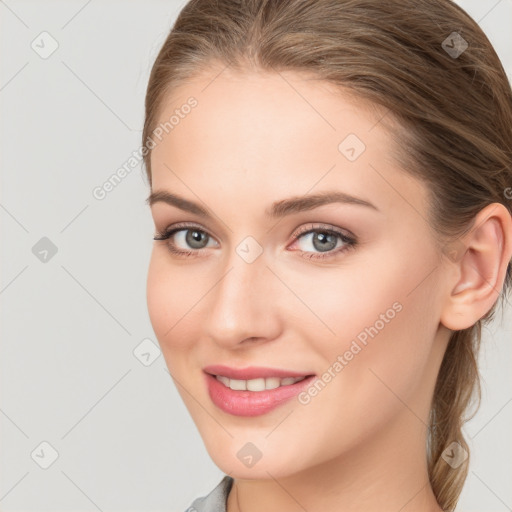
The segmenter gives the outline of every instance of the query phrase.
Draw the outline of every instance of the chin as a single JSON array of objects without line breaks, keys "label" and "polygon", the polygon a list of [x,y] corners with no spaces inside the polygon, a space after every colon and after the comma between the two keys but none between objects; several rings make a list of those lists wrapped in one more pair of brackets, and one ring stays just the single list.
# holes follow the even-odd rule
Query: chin
[{"label": "chin", "polygon": [[216,465],[219,469],[233,478],[237,479],[258,480],[267,480],[273,478],[283,478],[297,472],[299,468],[291,462],[288,464],[284,461],[279,462],[271,460],[264,461],[262,458],[251,467],[246,466],[236,458],[231,458],[221,457],[213,460]]},{"label": "chin", "polygon": [[[266,448],[261,446],[263,443],[244,441],[233,439],[220,446],[218,440],[212,440],[211,446],[205,445],[212,460],[219,469],[233,478],[242,479],[257,479],[282,478],[298,472],[304,469],[302,465],[298,465],[296,448],[287,456],[276,447],[267,446]],[[304,453],[300,453],[300,459],[304,465],[306,459]]]}]

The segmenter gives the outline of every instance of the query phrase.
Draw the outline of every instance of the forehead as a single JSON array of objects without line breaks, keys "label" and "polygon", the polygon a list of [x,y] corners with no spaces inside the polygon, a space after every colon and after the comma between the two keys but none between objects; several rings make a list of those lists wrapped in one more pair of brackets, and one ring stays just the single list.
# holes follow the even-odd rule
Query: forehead
[{"label": "forehead", "polygon": [[[384,187],[390,188],[381,177],[386,174],[398,188],[405,187],[404,194],[423,194],[414,179],[398,171],[393,155],[393,143],[383,123],[384,109],[372,105],[333,85],[302,73],[292,72],[267,73],[250,71],[240,73],[221,67],[204,72],[174,89],[163,106],[159,121],[163,124],[174,116],[176,121],[157,144],[152,153],[153,189],[182,187],[187,182],[196,190],[215,189],[240,195],[244,193],[263,195],[269,199],[304,194],[313,188],[315,192],[334,187],[360,196],[379,195]],[[396,191],[386,197],[390,205],[398,198]],[[196,105],[192,108],[182,108],[193,97]]]},{"label": "forehead", "polygon": [[[355,133],[361,138],[369,139],[365,133],[372,130],[384,116],[385,109],[361,100],[348,90],[343,90],[329,83],[302,72],[283,71],[274,73],[248,70],[239,73],[227,67],[202,72],[172,90],[161,108],[159,123],[163,124],[183,108],[191,111],[180,117],[179,126],[174,126],[169,138],[177,140],[181,134],[188,137],[192,131],[199,138],[205,141],[231,138],[233,145],[243,143],[246,151],[250,143],[259,148],[270,139],[274,140],[272,147],[292,136],[313,141],[317,138],[337,139],[345,133]],[[197,105],[192,109],[185,108],[187,100],[192,97]],[[377,129],[375,136],[380,135]]]}]

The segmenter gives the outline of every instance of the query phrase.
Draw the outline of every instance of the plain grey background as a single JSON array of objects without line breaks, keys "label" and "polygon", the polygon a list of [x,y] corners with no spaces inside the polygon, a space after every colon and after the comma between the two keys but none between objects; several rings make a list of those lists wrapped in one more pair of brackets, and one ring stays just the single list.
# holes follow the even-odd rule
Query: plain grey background
[{"label": "plain grey background", "polygon": [[[1,511],[183,511],[193,499],[210,491],[224,475],[210,459],[160,356],[147,312],[145,288],[153,231],[149,208],[143,203],[149,190],[139,164],[101,201],[92,194],[139,148],[145,90],[152,63],[184,1],[40,1],[0,0],[2,169],[0,206],[1,240],[0,302],[2,307],[0,361],[1,365],[0,412],[1,446],[0,503]],[[512,511],[512,463],[511,436],[512,414],[511,357],[512,311],[510,307],[485,331],[481,363],[483,375],[483,404],[466,429],[472,445],[472,462],[458,511]],[[478,21],[496,47],[510,77],[512,73],[512,0],[466,0],[459,2]]]}]

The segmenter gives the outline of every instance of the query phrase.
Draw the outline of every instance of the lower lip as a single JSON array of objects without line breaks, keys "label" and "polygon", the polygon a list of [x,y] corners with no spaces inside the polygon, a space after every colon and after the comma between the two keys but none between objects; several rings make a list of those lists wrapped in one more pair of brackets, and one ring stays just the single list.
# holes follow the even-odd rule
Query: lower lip
[{"label": "lower lip", "polygon": [[310,385],[315,376],[310,376],[297,383],[280,387],[270,390],[257,391],[237,390],[233,390],[227,387],[214,376],[210,374],[205,373],[209,395],[213,403],[222,410],[227,413],[238,416],[258,416],[269,412],[297,395],[305,388]]}]

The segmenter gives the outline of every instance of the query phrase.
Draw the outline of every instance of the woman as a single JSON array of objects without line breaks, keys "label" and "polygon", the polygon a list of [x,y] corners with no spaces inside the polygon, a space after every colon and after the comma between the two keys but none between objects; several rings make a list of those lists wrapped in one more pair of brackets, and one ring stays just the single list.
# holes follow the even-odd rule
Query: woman
[{"label": "woman", "polygon": [[191,511],[436,511],[454,509],[467,474],[469,449],[460,428],[468,417],[472,396],[479,397],[477,358],[482,324],[490,318],[510,287],[512,247],[512,92],[500,61],[480,27],[450,0],[192,0],[182,9],[153,66],[147,90],[144,132],[145,165],[151,189],[149,201],[156,231],[147,284],[148,311],[169,370],[215,464],[227,475],[209,495],[193,501]]}]

